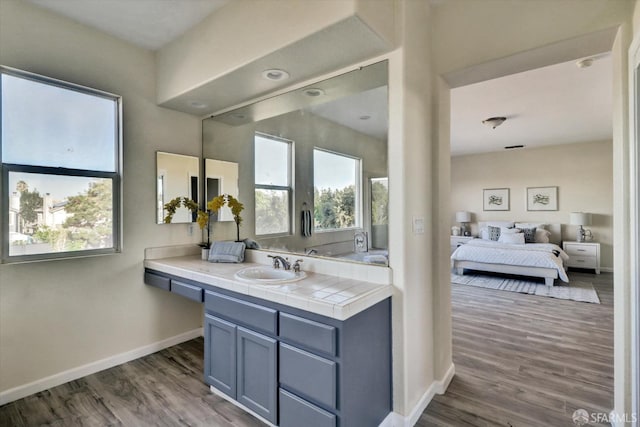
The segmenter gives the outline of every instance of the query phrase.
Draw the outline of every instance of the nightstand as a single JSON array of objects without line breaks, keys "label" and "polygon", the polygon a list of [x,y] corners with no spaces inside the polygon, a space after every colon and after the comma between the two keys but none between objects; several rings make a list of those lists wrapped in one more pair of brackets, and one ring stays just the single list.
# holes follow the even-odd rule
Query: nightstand
[{"label": "nightstand", "polygon": [[452,236],[454,235],[450,236],[451,253],[453,253],[457,247],[458,247],[468,242],[474,238],[475,237],[469,236]]},{"label": "nightstand", "polygon": [[600,274],[600,243],[594,242],[563,241],[563,250],[568,254],[570,258],[565,264],[569,267],[581,268],[588,269],[594,269],[596,274]]}]

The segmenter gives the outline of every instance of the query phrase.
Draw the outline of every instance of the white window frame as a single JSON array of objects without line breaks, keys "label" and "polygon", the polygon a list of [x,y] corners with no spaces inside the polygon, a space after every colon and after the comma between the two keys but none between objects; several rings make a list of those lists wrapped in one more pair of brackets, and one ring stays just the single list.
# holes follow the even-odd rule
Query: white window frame
[{"label": "white window frame", "polygon": [[[288,204],[287,208],[288,212],[288,229],[286,232],[278,233],[258,234],[256,229],[256,237],[265,238],[273,237],[274,238],[293,235],[293,207],[294,203],[293,199],[294,195],[293,186],[293,168],[294,142],[290,140],[262,132],[255,132],[255,136],[259,136],[263,138],[272,140],[287,144],[288,148],[288,153],[287,166],[288,172],[287,177],[288,185],[285,186],[257,184],[254,176],[254,192],[259,189],[264,190],[268,190],[287,191],[288,195]],[[255,215],[254,226],[255,227],[255,220],[257,220],[257,215]],[[254,212],[256,211],[255,206],[255,198],[254,201]],[[254,136],[254,150],[255,148],[255,138]],[[254,162],[256,161],[254,153]]]},{"label": "white window frame", "polygon": [[[114,148],[115,172],[107,172],[90,170],[54,167],[37,166],[26,164],[14,164],[4,163],[2,157],[2,135],[0,131],[0,207],[0,226],[2,230],[2,236],[0,243],[1,262],[2,264],[75,258],[110,254],[122,252],[122,205],[121,201],[122,189],[122,97],[114,94],[13,68],[0,65],[0,75],[4,74],[90,95],[108,99],[114,101],[115,115],[116,119],[115,128],[116,144]],[[9,198],[11,193],[8,176],[12,172],[79,177],[110,179],[112,183],[112,211],[113,215],[112,232],[113,247],[109,248],[32,254],[28,255],[9,255]],[[0,129],[2,124],[0,115]]]},{"label": "white window frame", "polygon": [[[336,232],[352,230],[359,230],[363,228],[363,184],[362,159],[351,155],[330,150],[320,147],[314,147],[313,151],[314,155],[316,151],[320,151],[334,155],[354,160],[356,161],[355,182],[356,187],[355,190],[355,224],[351,227],[326,229],[317,229],[314,221],[313,233],[321,233]],[[314,169],[314,180],[313,185],[315,189],[315,166]],[[315,199],[314,201],[314,208],[315,206]]]}]

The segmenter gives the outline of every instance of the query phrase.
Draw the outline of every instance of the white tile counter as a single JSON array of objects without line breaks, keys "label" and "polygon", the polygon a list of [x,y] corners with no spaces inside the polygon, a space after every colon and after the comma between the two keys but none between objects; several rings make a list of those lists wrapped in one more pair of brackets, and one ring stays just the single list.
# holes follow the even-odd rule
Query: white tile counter
[{"label": "white tile counter", "polygon": [[303,268],[307,275],[305,279],[296,282],[277,285],[249,284],[233,278],[236,272],[247,267],[265,265],[253,262],[247,262],[239,264],[212,263],[201,260],[199,254],[162,258],[148,256],[144,263],[143,267],[246,295],[255,297],[340,320],[344,320],[393,295],[393,287],[389,284],[383,284],[318,273]]}]

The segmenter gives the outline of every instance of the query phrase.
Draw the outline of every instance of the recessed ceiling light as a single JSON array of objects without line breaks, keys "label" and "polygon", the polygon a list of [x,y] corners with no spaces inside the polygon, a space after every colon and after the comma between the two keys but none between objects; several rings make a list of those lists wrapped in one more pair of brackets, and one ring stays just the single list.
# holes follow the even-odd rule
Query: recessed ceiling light
[{"label": "recessed ceiling light", "polygon": [[324,90],[323,90],[319,88],[308,88],[310,89],[305,89],[303,93],[308,96],[311,97],[316,97],[321,96],[325,94]]},{"label": "recessed ceiling light", "polygon": [[267,69],[262,72],[262,77],[268,80],[274,81],[278,81],[287,79],[290,76],[288,72],[284,70],[278,69]]},{"label": "recessed ceiling light", "polygon": [[482,121],[482,123],[494,129],[499,126],[506,121],[506,117],[492,117]]},{"label": "recessed ceiling light", "polygon": [[190,100],[189,105],[194,108],[202,109],[207,107],[207,104],[197,101],[191,101]]},{"label": "recessed ceiling light", "polygon": [[358,118],[361,120],[368,120],[372,117],[369,115],[363,115]]},{"label": "recessed ceiling light", "polygon": [[595,59],[591,57],[592,58],[587,58],[577,61],[576,64],[577,67],[582,69],[590,67],[593,63]]}]

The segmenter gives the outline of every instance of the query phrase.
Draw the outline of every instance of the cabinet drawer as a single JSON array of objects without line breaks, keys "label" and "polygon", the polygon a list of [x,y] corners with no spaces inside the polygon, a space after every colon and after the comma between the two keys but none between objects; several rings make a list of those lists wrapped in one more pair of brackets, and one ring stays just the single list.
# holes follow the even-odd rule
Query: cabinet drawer
[{"label": "cabinet drawer", "polygon": [[332,326],[327,325],[285,313],[279,312],[279,336],[311,350],[322,352],[332,356],[336,356],[336,328]]},{"label": "cabinet drawer", "polygon": [[336,427],[336,416],[282,389],[279,389],[280,420],[279,427],[299,427],[302,420],[304,420],[304,427]]},{"label": "cabinet drawer", "polygon": [[597,262],[595,257],[583,256],[571,256],[567,264],[568,266],[582,268],[593,269],[597,269]]},{"label": "cabinet drawer", "polygon": [[280,383],[283,387],[328,408],[336,409],[336,389],[337,363],[280,342],[280,356],[279,361]]},{"label": "cabinet drawer", "polygon": [[219,316],[249,327],[254,330],[261,331],[275,335],[277,334],[277,313],[275,310],[224,295],[209,291],[205,291],[205,308]]},{"label": "cabinet drawer", "polygon": [[198,286],[193,285],[182,282],[172,279],[171,282],[171,292],[182,296],[195,301],[199,302],[203,302],[203,289]]},{"label": "cabinet drawer", "polygon": [[170,279],[166,277],[162,276],[149,272],[145,272],[144,277],[144,283],[151,286],[157,287],[164,290],[169,291],[170,289]]},{"label": "cabinet drawer", "polygon": [[595,257],[597,254],[597,250],[596,246],[586,245],[566,244],[564,249],[566,253],[570,256],[591,256]]}]

